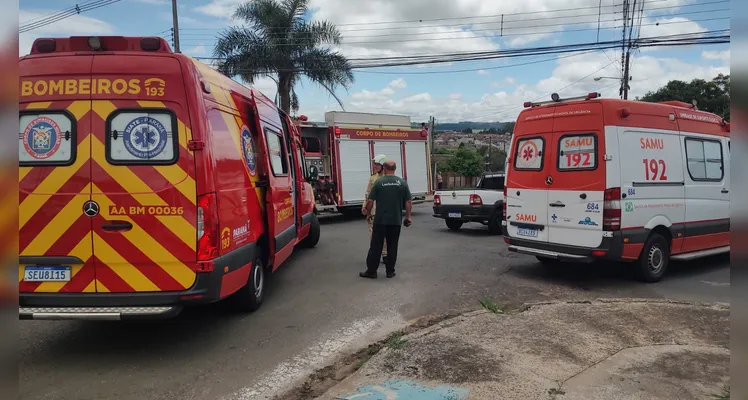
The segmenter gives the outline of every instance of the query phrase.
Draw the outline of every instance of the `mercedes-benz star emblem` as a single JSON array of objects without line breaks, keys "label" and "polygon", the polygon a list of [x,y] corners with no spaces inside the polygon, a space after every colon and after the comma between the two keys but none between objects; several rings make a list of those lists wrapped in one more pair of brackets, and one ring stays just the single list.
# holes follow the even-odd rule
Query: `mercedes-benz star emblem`
[{"label": "mercedes-benz star emblem", "polygon": [[89,217],[93,217],[97,216],[100,210],[99,204],[91,200],[84,203],[83,207],[83,211],[85,215]]},{"label": "mercedes-benz star emblem", "polygon": [[553,182],[553,178],[550,176],[549,175],[546,179],[546,183],[547,185],[551,185]]}]

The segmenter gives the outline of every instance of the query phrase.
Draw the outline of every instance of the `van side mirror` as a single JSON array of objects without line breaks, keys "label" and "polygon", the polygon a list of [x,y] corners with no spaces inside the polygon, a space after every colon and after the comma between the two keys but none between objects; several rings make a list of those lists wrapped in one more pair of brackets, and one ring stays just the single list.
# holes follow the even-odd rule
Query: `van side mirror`
[{"label": "van side mirror", "polygon": [[310,165],[309,168],[307,179],[307,181],[311,182],[312,181],[316,181],[318,178],[319,173],[318,168],[314,165]]}]

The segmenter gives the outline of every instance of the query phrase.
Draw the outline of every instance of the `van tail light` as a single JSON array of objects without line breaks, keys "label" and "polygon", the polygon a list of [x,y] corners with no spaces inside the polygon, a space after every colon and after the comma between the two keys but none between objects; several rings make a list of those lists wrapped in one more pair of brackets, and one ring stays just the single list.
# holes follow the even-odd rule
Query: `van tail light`
[{"label": "van tail light", "polygon": [[479,195],[475,194],[471,194],[470,197],[469,201],[470,205],[483,205],[482,199]]},{"label": "van tail light", "polygon": [[212,260],[218,256],[218,249],[220,238],[216,200],[214,193],[210,193],[198,197],[197,217],[197,243],[198,247],[197,256],[198,262]]},{"label": "van tail light", "polygon": [[441,200],[440,195],[434,195],[434,205],[437,206],[441,205]]},{"label": "van tail light", "polygon": [[603,230],[608,231],[619,231],[621,224],[621,190],[619,186],[615,188],[606,189],[604,193],[603,216]]},{"label": "van tail light", "polygon": [[505,186],[503,191],[503,195],[502,214],[502,220],[506,220],[507,212],[507,187]]}]

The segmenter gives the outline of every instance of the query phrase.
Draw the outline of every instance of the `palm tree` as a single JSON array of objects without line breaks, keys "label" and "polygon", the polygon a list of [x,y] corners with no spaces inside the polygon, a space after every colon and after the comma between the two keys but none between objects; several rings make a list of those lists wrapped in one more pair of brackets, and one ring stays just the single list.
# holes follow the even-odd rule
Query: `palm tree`
[{"label": "palm tree", "polygon": [[302,75],[326,89],[343,108],[342,102],[335,93],[335,89],[341,86],[347,89],[354,79],[350,63],[345,56],[322,45],[339,45],[341,36],[335,25],[326,21],[309,22],[303,18],[308,10],[308,0],[256,0],[240,5],[234,13],[234,18],[245,22],[245,27],[232,27],[221,33],[214,51],[214,57],[221,60],[218,64],[219,71],[229,76],[238,76],[251,85],[258,77],[270,77],[277,83],[281,109],[289,115],[291,110],[298,111],[299,103],[294,87],[300,80]]}]

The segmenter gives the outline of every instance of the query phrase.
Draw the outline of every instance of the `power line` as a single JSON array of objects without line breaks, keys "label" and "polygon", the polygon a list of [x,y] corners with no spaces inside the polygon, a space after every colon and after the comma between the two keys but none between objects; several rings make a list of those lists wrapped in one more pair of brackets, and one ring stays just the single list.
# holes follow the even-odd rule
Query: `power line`
[{"label": "power line", "polygon": [[[487,37],[476,36],[458,37],[451,36],[449,37],[408,39],[392,40],[362,41],[355,41],[351,42],[341,41],[341,45],[377,44],[392,43],[452,40],[473,40]],[[505,33],[500,37],[513,36],[540,35],[548,34],[593,31],[598,28],[582,28],[580,29],[575,29],[513,33]],[[729,16],[724,17],[710,18],[681,21],[660,22],[649,24],[643,24],[640,26],[651,26],[674,25],[697,22],[704,22],[726,20],[730,20]],[[296,46],[298,43],[280,43],[274,44],[274,46],[281,47]],[[524,30],[537,27],[530,26],[528,27],[504,28],[504,30]],[[207,39],[193,38],[185,38],[185,40],[192,42],[203,42]],[[466,33],[483,31],[485,30],[474,30],[472,31],[458,31]],[[603,29],[617,29],[621,26],[615,26]],[[402,36],[411,36],[414,34],[405,34]],[[380,35],[383,36],[399,36],[397,35]],[[490,31],[496,32],[498,30],[492,29]],[[547,27],[555,25],[544,25]],[[371,38],[377,36],[367,36]],[[221,38],[214,38],[217,40]]]},{"label": "power line", "polygon": [[70,17],[76,15],[99,8],[104,7],[118,2],[122,0],[98,0],[92,2],[84,3],[84,6],[78,5],[73,8],[66,10],[64,10],[49,17],[26,24],[19,27],[19,33],[23,33],[46,26]]},{"label": "power line", "polygon": [[467,72],[475,72],[485,70],[491,70],[502,69],[548,62],[574,57],[594,52],[596,50],[591,50],[589,51],[585,51],[569,55],[544,59],[514,64],[492,67],[444,71],[427,71],[407,72],[397,71],[399,72],[376,71],[367,71],[363,70],[358,72],[377,74],[406,75],[418,75],[458,73]]}]

